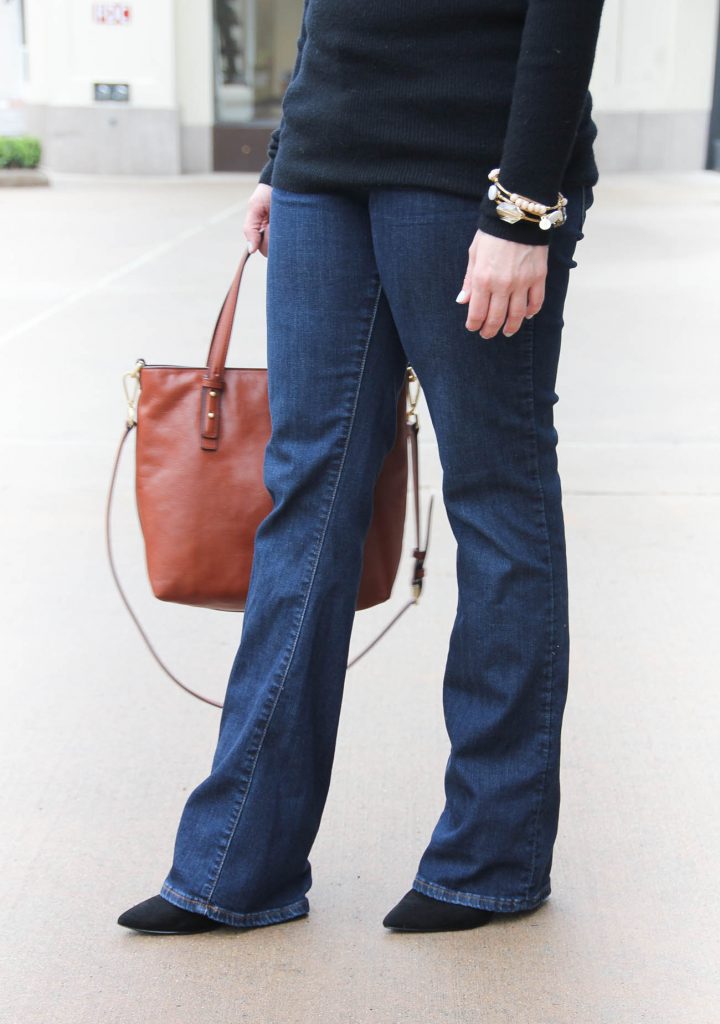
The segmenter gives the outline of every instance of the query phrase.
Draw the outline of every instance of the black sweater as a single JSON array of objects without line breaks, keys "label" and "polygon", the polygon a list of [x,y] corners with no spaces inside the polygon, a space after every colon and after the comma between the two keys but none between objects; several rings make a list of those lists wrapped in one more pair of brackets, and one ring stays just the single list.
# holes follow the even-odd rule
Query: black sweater
[{"label": "black sweater", "polygon": [[491,235],[532,244],[548,244],[550,233],[527,221],[509,224],[497,217],[495,203],[487,197],[489,170],[500,167],[500,182],[509,189],[551,206],[573,184],[596,184],[599,176],[592,149],[597,130],[591,116],[592,100],[588,87],[595,56],[603,0],[306,0],[294,71],[283,98],[281,122],[272,134],[259,180],[292,191],[319,191],[389,184],[431,188],[478,198],[478,227]]}]

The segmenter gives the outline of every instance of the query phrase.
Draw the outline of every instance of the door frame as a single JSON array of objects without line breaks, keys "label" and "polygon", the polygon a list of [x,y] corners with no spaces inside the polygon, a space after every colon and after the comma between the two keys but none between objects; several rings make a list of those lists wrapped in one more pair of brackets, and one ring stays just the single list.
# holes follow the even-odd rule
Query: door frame
[{"label": "door frame", "polygon": [[712,108],[710,118],[705,169],[720,171],[720,4],[718,10],[718,19],[716,35],[716,58]]}]

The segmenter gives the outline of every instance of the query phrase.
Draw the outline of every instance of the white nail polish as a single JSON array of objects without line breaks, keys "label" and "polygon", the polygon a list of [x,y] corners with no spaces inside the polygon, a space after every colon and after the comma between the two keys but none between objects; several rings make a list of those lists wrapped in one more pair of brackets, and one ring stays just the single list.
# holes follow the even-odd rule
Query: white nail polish
[{"label": "white nail polish", "polygon": [[251,253],[253,252],[253,244],[252,242],[248,242],[247,245],[248,252]]},{"label": "white nail polish", "polygon": [[455,302],[462,302],[464,301],[466,297],[466,293],[464,289],[459,292],[459,293],[456,298]]}]

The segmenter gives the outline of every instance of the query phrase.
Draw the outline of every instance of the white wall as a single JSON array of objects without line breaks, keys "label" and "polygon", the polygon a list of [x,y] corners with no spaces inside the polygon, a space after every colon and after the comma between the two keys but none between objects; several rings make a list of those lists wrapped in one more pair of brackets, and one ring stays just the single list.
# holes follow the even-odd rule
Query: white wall
[{"label": "white wall", "polygon": [[600,35],[591,88],[596,108],[603,111],[670,111],[711,109],[718,27],[718,0],[606,0],[603,10]]},{"label": "white wall", "polygon": [[596,61],[590,86],[593,97],[593,116],[599,129],[595,152],[599,171],[673,171],[702,169],[706,167],[718,29],[718,0],[605,0]]},{"label": "white wall", "polygon": [[[93,18],[94,4],[88,0],[26,0],[26,21],[29,68],[27,120],[29,128],[42,138],[45,165],[53,170],[101,173],[177,174],[181,166],[181,145],[177,101],[174,31],[175,0],[130,0],[131,18],[128,24],[99,24]],[[99,103],[94,100],[93,83],[128,83],[130,91],[129,103]]]},{"label": "white wall", "polygon": [[[132,16],[128,25],[105,25],[93,23],[90,0],[26,0],[30,79],[27,97],[29,102],[63,106],[93,105],[93,82],[129,82],[131,105],[146,108],[172,108],[176,104],[173,0],[136,0],[130,4]],[[191,6],[197,0],[185,0]]]},{"label": "white wall", "polygon": [[23,90],[23,76],[20,19],[20,0],[7,0],[0,3],[0,102],[7,100],[16,100],[22,97]]}]

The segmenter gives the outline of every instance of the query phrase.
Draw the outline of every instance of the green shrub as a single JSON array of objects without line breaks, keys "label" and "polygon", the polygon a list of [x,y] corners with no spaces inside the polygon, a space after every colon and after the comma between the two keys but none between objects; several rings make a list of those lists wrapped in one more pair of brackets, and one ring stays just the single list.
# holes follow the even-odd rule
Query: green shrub
[{"label": "green shrub", "polygon": [[14,137],[0,136],[0,168],[10,168],[14,167],[27,168],[34,168],[38,166],[41,156],[41,144],[37,138],[30,136],[20,136]]}]

